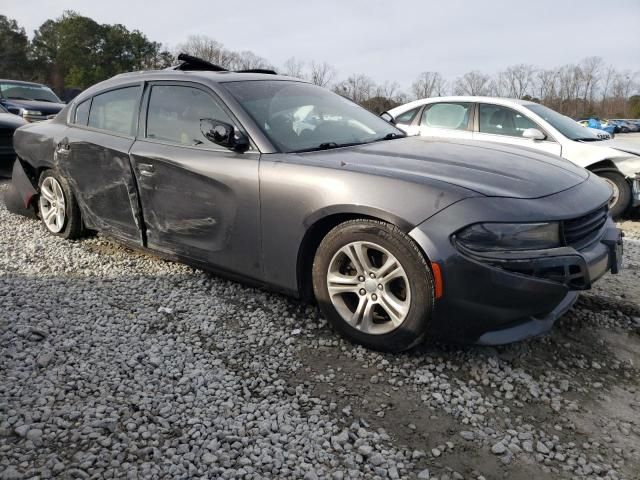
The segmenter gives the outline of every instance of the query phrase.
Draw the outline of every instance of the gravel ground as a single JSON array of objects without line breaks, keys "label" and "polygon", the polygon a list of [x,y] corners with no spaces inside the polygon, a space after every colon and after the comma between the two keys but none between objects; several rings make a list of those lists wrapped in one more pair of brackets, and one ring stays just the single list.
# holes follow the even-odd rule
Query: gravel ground
[{"label": "gravel ground", "polygon": [[557,325],[550,335],[510,346],[490,348],[425,345],[409,353],[393,355],[368,351],[337,338],[313,306],[215,277],[201,271],[126,249],[101,236],[70,242],[48,235],[39,222],[11,215],[0,205],[0,303],[0,478],[306,478],[533,479],[560,478],[640,479],[640,290],[640,221],[622,222],[626,235],[625,271],[620,275],[604,277]]}]

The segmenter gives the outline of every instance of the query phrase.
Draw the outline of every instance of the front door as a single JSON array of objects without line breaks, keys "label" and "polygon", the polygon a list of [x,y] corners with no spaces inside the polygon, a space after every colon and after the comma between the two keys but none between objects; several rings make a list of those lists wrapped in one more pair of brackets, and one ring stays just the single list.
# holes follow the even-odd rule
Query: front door
[{"label": "front door", "polygon": [[77,108],[76,117],[66,132],[66,137],[57,148],[58,162],[59,167],[71,184],[82,212],[82,217],[87,227],[93,228],[126,241],[141,244],[141,233],[139,221],[139,206],[135,182],[129,159],[129,151],[134,142],[134,133],[142,88],[138,85],[110,91],[96,96],[86,101]]},{"label": "front door", "polygon": [[523,114],[509,107],[499,105],[479,103],[478,130],[473,133],[474,140],[496,142],[510,144],[531,148],[559,156],[561,153],[561,145],[548,137],[543,140],[535,140],[521,137],[524,130],[531,128],[537,129],[546,134],[540,126]]},{"label": "front door", "polygon": [[207,264],[215,268],[258,278],[261,270],[260,253],[260,215],[258,175],[259,153],[254,150],[237,153],[210,142],[201,132],[200,123],[202,119],[213,119],[237,125],[228,112],[211,92],[194,84],[158,82],[148,86],[143,106],[146,113],[140,126],[138,138],[131,151],[131,157],[139,188],[148,247],[159,251],[182,256]]}]

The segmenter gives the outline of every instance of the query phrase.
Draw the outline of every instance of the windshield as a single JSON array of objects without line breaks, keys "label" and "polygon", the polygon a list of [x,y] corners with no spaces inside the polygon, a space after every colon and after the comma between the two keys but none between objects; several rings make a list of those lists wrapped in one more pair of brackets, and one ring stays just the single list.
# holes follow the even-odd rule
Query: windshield
[{"label": "windshield", "polygon": [[21,100],[32,100],[49,102],[54,103],[63,103],[52,90],[45,86],[41,85],[36,85],[4,82],[0,84],[0,92],[3,98]]},{"label": "windshield", "polygon": [[274,80],[276,81],[253,81],[231,82],[223,84],[253,119],[280,152],[294,152],[318,150],[403,137],[404,133],[377,116],[354,103],[321,87],[299,82]]},{"label": "windshield", "polygon": [[562,134],[566,137],[572,140],[583,140],[594,141],[603,140],[590,130],[579,124],[572,119],[542,105],[536,104],[531,104],[529,105],[524,105],[525,107],[541,117]]}]

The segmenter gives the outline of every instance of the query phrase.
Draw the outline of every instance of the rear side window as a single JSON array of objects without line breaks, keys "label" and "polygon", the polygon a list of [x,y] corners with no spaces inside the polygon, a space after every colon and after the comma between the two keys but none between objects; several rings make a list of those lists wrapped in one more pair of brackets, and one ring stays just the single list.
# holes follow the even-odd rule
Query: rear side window
[{"label": "rear side window", "polygon": [[136,121],[139,100],[141,89],[138,85],[134,87],[127,87],[111,91],[95,96],[91,105],[88,123],[90,127],[109,131],[120,134],[129,135],[133,135]]},{"label": "rear side window", "polygon": [[81,125],[86,125],[88,124],[90,105],[91,107],[91,99],[89,99],[84,101],[78,105],[75,111],[75,117],[73,123]]},{"label": "rear side window", "polygon": [[480,104],[479,109],[479,132],[507,136],[521,137],[525,129],[532,128],[541,129],[534,122],[520,113],[510,108],[497,105],[485,104]]},{"label": "rear side window", "polygon": [[396,123],[398,124],[402,124],[407,125],[411,123],[416,115],[420,107],[418,107],[410,110],[401,114],[396,117]]},{"label": "rear side window", "polygon": [[463,130],[467,130],[469,118],[471,103],[436,103],[425,108],[421,120],[420,125],[425,127]]},{"label": "rear side window", "polygon": [[202,119],[213,119],[233,124],[232,120],[210,95],[199,89],[187,86],[165,85],[157,85],[152,87],[150,94],[146,125],[146,137],[191,146],[205,144],[213,145],[201,132],[200,123]]}]

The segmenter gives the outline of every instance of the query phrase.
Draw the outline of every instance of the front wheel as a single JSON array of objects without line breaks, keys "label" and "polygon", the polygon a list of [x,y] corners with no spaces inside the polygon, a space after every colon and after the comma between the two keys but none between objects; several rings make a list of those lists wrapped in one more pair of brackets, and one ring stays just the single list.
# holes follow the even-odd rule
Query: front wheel
[{"label": "front wheel", "polygon": [[608,183],[612,190],[612,195],[609,203],[609,207],[612,217],[615,219],[619,218],[627,209],[631,201],[632,192],[630,184],[627,181],[622,175],[614,171],[604,171],[595,173]]},{"label": "front wheel", "polygon": [[373,220],[363,219],[344,222],[329,232],[318,247],[313,265],[313,283],[315,296],[323,313],[336,330],[351,340],[372,349],[394,352],[406,350],[424,340],[429,327],[434,301],[434,287],[430,269],[422,253],[410,238],[393,225]]},{"label": "front wheel", "polygon": [[40,217],[44,225],[50,233],[69,239],[77,238],[81,236],[83,232],[83,228],[78,205],[71,189],[65,178],[59,175],[52,170],[46,170],[40,175],[39,188],[38,208]]}]

